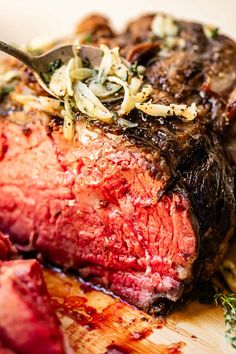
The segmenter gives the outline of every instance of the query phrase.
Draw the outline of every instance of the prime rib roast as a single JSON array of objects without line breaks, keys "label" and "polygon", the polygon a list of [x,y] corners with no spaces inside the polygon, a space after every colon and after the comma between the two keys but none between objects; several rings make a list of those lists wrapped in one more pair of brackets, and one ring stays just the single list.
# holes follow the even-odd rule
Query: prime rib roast
[{"label": "prime rib roast", "polygon": [[7,237],[0,233],[0,354],[33,354],[65,354],[64,343],[64,338],[59,326],[59,322],[52,310],[49,297],[43,277],[42,269],[39,263],[35,259],[29,260],[18,259],[12,260],[7,260],[11,255],[11,250],[12,246]]},{"label": "prime rib roast", "polygon": [[[116,35],[105,18],[98,16],[90,16],[77,27],[77,34],[82,42],[82,35],[90,32],[92,44],[105,43],[110,46],[120,46],[122,55],[132,62],[137,61],[146,67],[145,81],[153,85],[153,101],[167,105],[173,103],[198,104],[198,117],[192,122],[185,122],[178,117],[163,118],[151,117],[136,110],[132,111],[127,118],[139,126],[123,130],[116,126],[88,120],[80,115],[76,123],[76,135],[73,141],[65,140],[60,130],[61,118],[35,110],[25,110],[23,106],[11,103],[11,95],[2,100],[0,126],[0,229],[9,234],[12,242],[22,251],[35,251],[43,255],[45,261],[63,268],[76,270],[84,279],[107,288],[120,297],[146,311],[158,313],[190,291],[201,281],[209,278],[217,268],[226,250],[234,229],[235,207],[234,184],[234,148],[232,144],[235,132],[234,123],[236,108],[236,44],[230,39],[216,32],[213,38],[208,38],[200,24],[178,21],[179,35],[185,42],[184,48],[176,47],[169,49],[168,55],[163,54],[162,39],[151,36],[151,22],[154,15],[146,15],[129,24],[123,33]],[[27,87],[43,95],[30,71],[17,62],[6,62],[5,66],[18,67],[23,75],[15,90],[21,91]]]}]

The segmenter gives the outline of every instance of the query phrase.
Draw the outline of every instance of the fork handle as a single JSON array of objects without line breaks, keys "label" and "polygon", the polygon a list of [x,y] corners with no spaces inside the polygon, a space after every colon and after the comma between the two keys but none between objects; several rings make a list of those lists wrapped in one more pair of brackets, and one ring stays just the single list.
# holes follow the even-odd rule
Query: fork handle
[{"label": "fork handle", "polygon": [[0,41],[0,50],[18,59],[26,65],[32,69],[34,69],[32,61],[33,58],[32,57],[21,50],[14,47],[2,41]]}]

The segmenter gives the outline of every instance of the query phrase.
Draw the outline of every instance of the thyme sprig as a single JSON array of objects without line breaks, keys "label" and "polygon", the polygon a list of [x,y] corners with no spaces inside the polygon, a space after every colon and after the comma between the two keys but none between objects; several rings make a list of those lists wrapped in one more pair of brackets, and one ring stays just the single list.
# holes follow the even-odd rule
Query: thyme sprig
[{"label": "thyme sprig", "polygon": [[216,303],[217,304],[221,305],[224,311],[225,326],[226,326],[225,334],[226,338],[230,343],[232,347],[236,349],[236,294],[228,294],[218,293],[220,294],[215,294],[214,298]]}]

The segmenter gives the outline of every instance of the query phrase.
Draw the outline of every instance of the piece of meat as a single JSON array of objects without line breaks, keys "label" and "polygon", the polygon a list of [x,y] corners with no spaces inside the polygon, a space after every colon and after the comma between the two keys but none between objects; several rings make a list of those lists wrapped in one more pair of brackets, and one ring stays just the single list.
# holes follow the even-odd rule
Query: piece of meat
[{"label": "piece of meat", "polygon": [[33,260],[17,260],[7,261],[13,255],[15,255],[15,249],[9,240],[8,236],[0,233],[0,354],[23,353],[25,354],[34,352],[39,354],[46,353],[54,354],[65,353],[62,333],[59,327],[59,322],[54,315],[50,306],[50,301],[44,281],[42,270],[38,262]]},{"label": "piece of meat", "polygon": [[[140,119],[138,129],[126,130],[126,136],[93,126],[89,126],[84,120],[77,123],[78,140],[73,143],[65,141],[61,133],[54,128],[50,134],[45,125],[36,118],[35,122],[27,124],[32,133],[26,137],[20,126],[6,120],[0,121],[0,128],[6,139],[8,149],[0,165],[1,170],[0,181],[0,218],[2,230],[9,232],[13,241],[20,248],[30,247],[39,251],[52,263],[68,268],[78,269],[85,278],[107,287],[130,302],[146,310],[151,310],[153,304],[161,298],[165,298],[175,301],[180,298],[185,287],[189,287],[201,276],[209,276],[218,264],[217,257],[222,255],[232,228],[234,213],[234,202],[232,180],[217,139],[206,132],[204,128],[195,123],[184,123],[176,119],[165,121],[151,118],[146,123]],[[11,167],[14,160],[14,169]]]},{"label": "piece of meat", "polygon": [[65,353],[64,348],[63,336],[56,318],[51,309],[49,296],[43,278],[42,270],[39,264],[36,260],[15,260],[11,261],[0,262],[0,353],[35,354],[61,354]]},{"label": "piece of meat", "polygon": [[[157,98],[157,102],[171,103],[177,102],[190,104],[194,99],[202,113],[202,119],[214,129],[218,134],[227,131],[230,125],[229,121],[234,114],[235,110],[233,102],[227,108],[227,102],[230,95],[236,87],[236,46],[234,41],[224,35],[218,34],[213,38],[207,38],[201,24],[177,20],[174,21],[178,27],[178,38],[183,41],[182,47],[174,47],[167,50],[164,56],[159,55],[160,49],[157,45],[155,53],[153,44],[158,42],[160,47],[163,43],[166,49],[165,38],[160,38],[154,35],[151,30],[151,26],[154,14],[148,14],[140,17],[129,24],[119,40],[122,47],[122,53],[129,58],[134,59],[130,54],[135,53],[136,61],[141,56],[142,62],[147,67],[146,74],[147,79],[158,91]],[[142,51],[149,46],[152,50],[153,58],[148,57],[147,62],[143,61]]]},{"label": "piece of meat", "polygon": [[[221,34],[216,30],[215,35],[211,38],[207,38],[204,31],[204,26],[200,24],[183,21],[176,19],[175,22],[179,29],[178,38],[184,41],[182,48],[177,47],[169,48],[163,56],[159,55],[160,49],[146,63],[147,68],[146,73],[147,81],[152,83],[156,90],[154,98],[154,102],[168,104],[175,102],[190,104],[194,101],[198,106],[202,123],[206,124],[223,138],[223,143],[228,156],[230,159],[231,165],[236,166],[236,94],[236,46],[234,41]],[[165,39],[159,38],[153,35],[151,31],[151,25],[154,14],[142,16],[129,24],[123,37],[129,42],[128,51],[126,45],[123,49],[124,55],[134,52],[138,58],[137,47],[141,47],[140,54],[142,60],[142,48],[158,40],[161,47],[162,43],[166,48]]]},{"label": "piece of meat", "polygon": [[[44,113],[19,111],[19,106],[7,110],[3,104],[4,115],[0,121],[0,229],[8,234],[20,250],[35,250],[43,255],[45,259],[66,269],[76,269],[84,278],[109,289],[129,302],[149,312],[161,312],[166,303],[178,301],[183,294],[194,288],[199,280],[206,279],[215,271],[225,252],[234,229],[235,206],[234,187],[234,171],[231,167],[223,146],[223,138],[227,135],[233,119],[226,114],[235,81],[231,81],[220,90],[210,68],[215,74],[218,68],[226,73],[234,71],[235,42],[221,36],[213,40],[206,37],[201,25],[179,21],[179,34],[185,41],[185,48],[171,48],[167,56],[163,56],[154,51],[148,59],[145,80],[154,86],[153,101],[166,104],[175,103],[196,103],[199,109],[198,118],[193,122],[184,122],[179,117],[153,118],[135,110],[127,118],[137,123],[137,127],[123,131],[112,125],[107,125],[78,116],[76,124],[76,137],[72,143],[64,139],[60,129],[61,119],[53,117],[49,126]],[[125,33],[109,38],[110,44],[121,43],[124,52],[132,49],[135,54],[153,46],[138,44],[149,41],[152,15],[148,15],[132,23]],[[19,113],[25,117],[25,126],[17,125],[14,120]],[[219,53],[218,61],[213,55],[214,51]],[[157,39],[161,46],[163,40]]]},{"label": "piece of meat", "polygon": [[159,48],[159,43],[157,42],[143,42],[145,43],[138,44],[131,47],[130,51],[127,52],[126,58],[129,62],[133,63],[137,62],[140,64],[144,64],[147,62],[148,58],[153,57],[153,56]]}]

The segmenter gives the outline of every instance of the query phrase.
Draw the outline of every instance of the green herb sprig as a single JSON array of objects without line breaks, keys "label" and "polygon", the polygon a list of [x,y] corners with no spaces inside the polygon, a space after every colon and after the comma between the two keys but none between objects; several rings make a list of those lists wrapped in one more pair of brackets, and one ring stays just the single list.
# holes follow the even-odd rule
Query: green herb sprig
[{"label": "green herb sprig", "polygon": [[219,28],[215,27],[211,32],[211,38],[214,39],[216,38],[219,32]]},{"label": "green herb sprig", "polygon": [[5,86],[1,88],[0,89],[0,98],[2,98],[6,96],[12,91],[13,91],[14,88],[11,86]]},{"label": "green herb sprig", "polygon": [[226,339],[231,343],[232,347],[236,349],[236,294],[224,294],[220,293],[215,295],[215,302],[223,307],[224,313],[225,324],[226,328],[225,333]]},{"label": "green herb sprig", "polygon": [[93,42],[93,37],[92,33],[87,33],[83,39],[85,43],[89,44]]},{"label": "green herb sprig", "polygon": [[138,62],[136,61],[130,66],[130,70],[133,74],[137,74],[138,70]]}]

